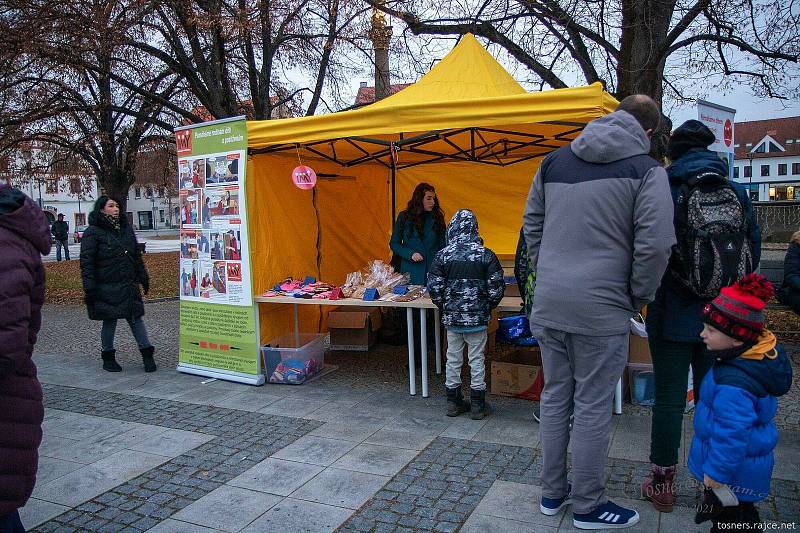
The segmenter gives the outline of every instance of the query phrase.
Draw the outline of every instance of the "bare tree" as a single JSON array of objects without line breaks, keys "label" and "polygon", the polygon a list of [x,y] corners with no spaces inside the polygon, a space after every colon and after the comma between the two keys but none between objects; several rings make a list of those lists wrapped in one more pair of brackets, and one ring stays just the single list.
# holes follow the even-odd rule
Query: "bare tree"
[{"label": "bare tree", "polygon": [[[143,15],[135,1],[119,1],[85,0],[55,4],[40,0],[29,2],[19,2],[14,11],[13,33],[25,33],[28,22],[46,20],[43,34],[29,36],[32,46],[23,56],[26,67],[19,75],[16,91],[19,95],[15,103],[16,115],[5,123],[16,130],[13,142],[35,141],[47,143],[63,152],[79,156],[96,176],[101,187],[125,207],[129,185],[133,184],[135,163],[139,148],[153,136],[161,136],[176,124],[163,112],[163,104],[176,92],[180,78],[166,68],[156,69],[151,62],[126,44],[132,38],[143,36],[136,22]],[[126,86],[131,84],[143,88],[139,92]],[[154,95],[153,100],[142,97],[142,92]]]},{"label": "bare tree", "polygon": [[600,81],[617,99],[636,93],[648,94],[661,104],[666,94],[675,99],[687,99],[735,84],[749,84],[755,95],[774,98],[796,99],[800,91],[800,76],[797,65],[800,48],[800,13],[793,2],[737,0],[486,0],[479,3],[465,3],[455,0],[400,0],[384,4],[376,0],[365,1],[402,21],[407,33],[434,39],[471,32],[494,44],[528,69],[527,80],[553,89]]},{"label": "bare tree", "polygon": [[[130,45],[148,54],[182,77],[184,87],[212,118],[222,118],[245,113],[256,120],[273,118],[275,110],[288,107],[295,114],[314,114],[323,104],[331,111],[333,106],[325,100],[325,94],[339,95],[339,84],[349,82],[348,73],[362,68],[347,57],[367,41],[363,26],[369,7],[359,0],[256,0],[178,0],[166,3],[154,0],[147,7],[151,15],[144,20],[144,28],[158,39],[131,41]],[[192,123],[207,118],[190,109],[183,109],[164,101],[164,106]],[[310,96],[308,106],[300,107],[304,94]],[[291,78],[309,81],[295,83]]]}]

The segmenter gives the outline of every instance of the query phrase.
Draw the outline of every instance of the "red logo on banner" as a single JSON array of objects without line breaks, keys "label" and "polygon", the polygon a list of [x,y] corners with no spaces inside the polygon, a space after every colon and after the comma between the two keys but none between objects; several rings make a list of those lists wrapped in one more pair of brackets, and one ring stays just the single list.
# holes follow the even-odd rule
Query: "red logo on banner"
[{"label": "red logo on banner", "polygon": [[183,130],[175,133],[176,145],[176,150],[178,155],[187,154],[191,154],[192,150],[192,137],[191,130]]},{"label": "red logo on banner", "polygon": [[724,140],[725,145],[729,147],[731,145],[733,138],[733,128],[730,119],[726,119],[724,126],[723,134]]}]

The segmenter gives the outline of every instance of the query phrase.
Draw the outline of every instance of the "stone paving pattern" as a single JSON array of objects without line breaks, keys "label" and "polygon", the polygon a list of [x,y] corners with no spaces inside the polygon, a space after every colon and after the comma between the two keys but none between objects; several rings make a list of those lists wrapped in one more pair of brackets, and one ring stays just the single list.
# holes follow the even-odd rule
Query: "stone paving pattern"
[{"label": "stone paving pattern", "polygon": [[[133,339],[124,323],[118,327],[118,352],[125,371],[113,375],[101,371],[96,352],[100,325],[87,319],[83,308],[46,306],[36,359],[46,397],[46,425],[35,501],[23,514],[38,531],[142,531],[154,525],[156,532],[195,531],[364,531],[572,531],[568,513],[545,519],[538,511],[540,457],[537,426],[531,417],[532,403],[511,398],[490,397],[494,412],[486,421],[444,417],[443,380],[431,371],[429,399],[408,395],[404,348],[379,345],[368,354],[332,352],[325,359],[339,370],[301,387],[276,386],[252,387],[175,373],[178,302],[148,303],[146,320],[161,369],[154,374],[144,374]],[[687,449],[692,437],[691,413],[685,418],[678,506],[673,514],[656,513],[638,494],[638,485],[646,474],[650,426],[650,409],[625,403],[623,416],[613,416],[607,473],[608,494],[620,503],[634,506],[642,515],[642,524],[633,531],[708,531],[708,526],[694,527],[692,510],[699,493],[685,466]],[[800,517],[800,401],[797,384],[781,401],[778,420],[781,432],[770,499],[758,505],[764,519],[790,521]],[[72,471],[96,460],[122,473],[87,497],[47,494]],[[166,451],[145,443],[121,445],[128,432],[108,438],[86,438],[93,428],[115,427],[118,434],[129,427],[136,427],[139,436],[173,431],[180,445]],[[69,414],[86,423],[80,435],[70,435]],[[796,371],[800,347],[788,346]],[[169,442],[159,435],[151,443]]]},{"label": "stone paving pattern", "polygon": [[166,400],[159,400],[112,393],[44,384],[45,408],[88,414],[106,418],[164,426],[185,431],[206,433],[216,438],[165,463],[37,527],[34,531],[46,532],[64,530],[108,531],[112,532],[145,531],[249,469],[264,459],[320,426],[322,422],[297,419]]}]

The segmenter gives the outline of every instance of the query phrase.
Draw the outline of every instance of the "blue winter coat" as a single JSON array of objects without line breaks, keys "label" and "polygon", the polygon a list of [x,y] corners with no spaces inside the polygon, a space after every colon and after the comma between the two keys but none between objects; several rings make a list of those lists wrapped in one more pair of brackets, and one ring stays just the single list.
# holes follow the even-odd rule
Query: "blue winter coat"
[{"label": "blue winter coat", "polygon": [[[390,242],[390,246],[393,252],[401,257],[401,263],[400,272],[411,274],[411,283],[415,285],[425,285],[427,276],[437,252],[445,246],[445,235],[444,230],[438,231],[434,229],[434,217],[429,213],[425,214],[422,235],[420,235],[406,211],[402,211],[397,217]],[[417,263],[410,260],[414,253],[420,253],[425,260]]]},{"label": "blue winter coat", "polygon": [[783,287],[787,287],[794,291],[800,291],[800,244],[796,243],[790,243],[784,261],[784,270]]},{"label": "blue winter coat", "polygon": [[[708,301],[694,297],[677,283],[667,268],[653,302],[648,305],[646,323],[649,336],[676,342],[700,342],[700,333],[703,328],[701,320],[702,309]],[[703,172],[713,171],[728,176],[728,165],[714,153],[704,148],[693,148],[667,168],[674,208],[677,212],[677,199],[681,185],[687,183],[689,179]],[[751,238],[754,245],[753,256],[754,268],[759,265],[761,249],[761,231],[756,221],[753,208],[746,190],[743,186],[735,182],[730,182],[743,205],[752,229]]]},{"label": "blue winter coat", "polygon": [[[778,432],[774,419],[778,403],[776,397],[785,394],[791,386],[792,368],[782,346],[776,343],[775,337],[767,330],[756,346],[733,360],[717,360],[702,382],[700,399],[694,418],[695,433],[690,450],[688,466],[695,478],[702,483],[704,474],[717,481],[728,485],[741,502],[756,502],[765,499],[769,494],[774,459],[773,452],[778,440]],[[760,354],[767,354],[761,359],[750,359]]]}]

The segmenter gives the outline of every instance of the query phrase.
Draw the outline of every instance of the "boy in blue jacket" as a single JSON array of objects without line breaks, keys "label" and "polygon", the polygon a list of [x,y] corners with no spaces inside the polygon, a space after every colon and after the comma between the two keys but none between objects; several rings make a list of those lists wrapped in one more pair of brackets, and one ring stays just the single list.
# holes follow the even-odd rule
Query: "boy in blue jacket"
[{"label": "boy in blue jacket", "polygon": [[760,524],[760,517],[754,504],[768,497],[774,460],[773,451],[779,438],[774,419],[777,408],[777,398],[791,389],[792,369],[784,350],[771,331],[764,328],[764,307],[775,291],[769,281],[757,274],[749,274],[735,284],[722,289],[719,296],[703,309],[704,328],[701,337],[714,361],[712,370],[704,377],[694,422],[695,433],[689,455],[689,469],[698,481],[710,489],[727,485],[738,500],[738,506],[724,507],[713,519],[712,532],[730,529],[730,524]]}]

